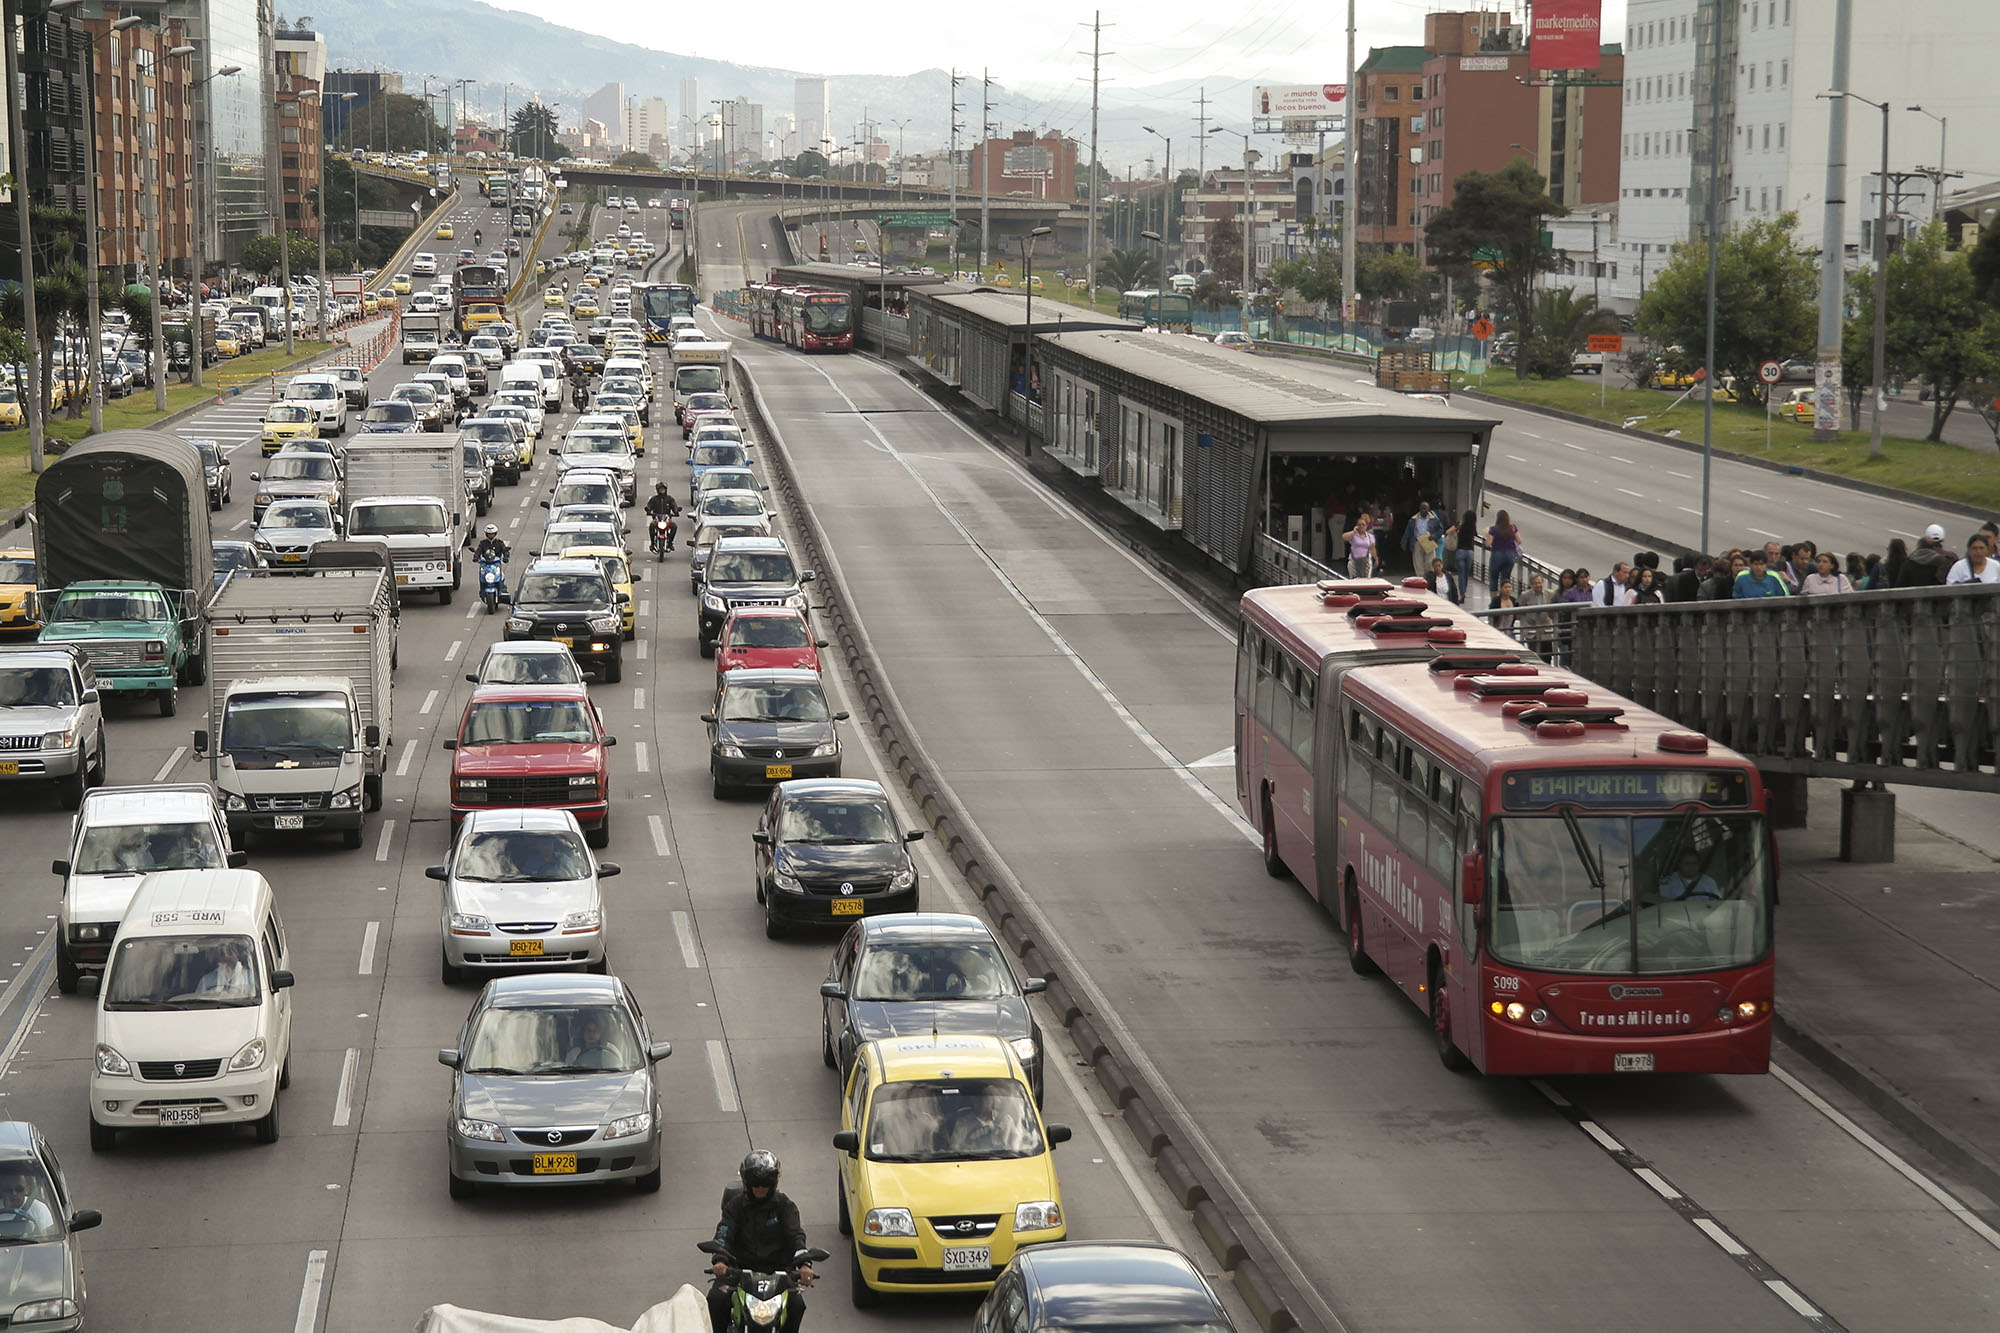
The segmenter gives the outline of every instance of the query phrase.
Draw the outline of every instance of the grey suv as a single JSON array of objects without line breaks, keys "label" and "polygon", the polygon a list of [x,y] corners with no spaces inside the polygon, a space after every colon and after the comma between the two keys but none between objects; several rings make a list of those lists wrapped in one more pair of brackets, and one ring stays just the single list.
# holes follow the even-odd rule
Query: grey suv
[{"label": "grey suv", "polygon": [[105,782],[107,758],[98,684],[81,645],[26,644],[0,647],[0,784],[22,781],[53,781],[65,809],[77,809],[87,788]]}]

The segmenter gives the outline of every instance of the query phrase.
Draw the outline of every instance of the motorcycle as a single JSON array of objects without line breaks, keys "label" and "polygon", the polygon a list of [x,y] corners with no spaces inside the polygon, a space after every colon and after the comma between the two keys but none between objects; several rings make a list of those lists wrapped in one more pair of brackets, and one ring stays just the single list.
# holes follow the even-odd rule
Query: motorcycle
[{"label": "motorcycle", "polygon": [[752,1333],[783,1328],[791,1292],[799,1285],[798,1267],[808,1263],[818,1263],[829,1258],[829,1251],[816,1248],[796,1251],[790,1271],[759,1273],[742,1268],[722,1246],[712,1240],[699,1242],[696,1248],[729,1266],[729,1271],[723,1279],[731,1285],[729,1322],[726,1329],[718,1329],[715,1333]]},{"label": "motorcycle", "polygon": [[479,576],[480,594],[489,614],[495,613],[506,598],[504,564],[498,557],[487,556],[479,561]]},{"label": "motorcycle", "polygon": [[677,534],[677,523],[672,516],[664,514],[653,515],[649,523],[650,541],[650,548],[655,555],[657,561],[663,560],[665,554],[674,550]]},{"label": "motorcycle", "polygon": [[584,410],[588,402],[588,391],[586,385],[579,381],[573,384],[571,396],[571,402],[574,409],[579,412]]}]

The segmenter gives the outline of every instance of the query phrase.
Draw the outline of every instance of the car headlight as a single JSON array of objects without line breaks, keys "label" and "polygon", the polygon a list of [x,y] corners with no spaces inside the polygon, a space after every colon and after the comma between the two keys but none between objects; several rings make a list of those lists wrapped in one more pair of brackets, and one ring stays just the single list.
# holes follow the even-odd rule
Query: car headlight
[{"label": "car headlight", "polygon": [[1056,1201],[1031,1201],[1017,1204],[1013,1229],[1016,1233],[1057,1228],[1062,1225],[1061,1207]]},{"label": "car headlight", "polygon": [[484,791],[487,786],[487,780],[479,777],[458,777],[453,780],[457,788]]},{"label": "car headlight", "polygon": [[109,1076],[130,1076],[132,1072],[129,1062],[113,1047],[99,1043],[95,1049],[96,1072]]},{"label": "car headlight", "polygon": [[702,604],[705,609],[718,612],[726,611],[726,604],[723,598],[717,595],[705,592],[702,596]]},{"label": "car headlight", "polygon": [[10,1322],[14,1327],[37,1322],[78,1319],[82,1310],[77,1302],[68,1298],[58,1297],[21,1304],[14,1309]]},{"label": "car headlight", "polygon": [[581,774],[572,776],[568,779],[572,794],[576,793],[577,789],[584,788],[596,788],[598,784],[598,777],[594,774]]},{"label": "car headlight", "polygon": [[808,602],[806,596],[802,591],[793,594],[786,598],[785,605],[802,612],[808,610]]},{"label": "car headlight", "polygon": [[914,868],[906,868],[893,877],[891,883],[891,889],[900,891],[908,889],[916,882],[917,874]]},{"label": "car headlight", "polygon": [[243,1072],[258,1069],[263,1065],[266,1057],[266,1044],[264,1039],[260,1037],[252,1040],[242,1047],[231,1060],[228,1067],[229,1072]]},{"label": "car headlight", "polygon": [[1013,1049],[1018,1058],[1025,1063],[1033,1061],[1037,1055],[1037,1044],[1031,1036],[1009,1040],[1009,1044]]},{"label": "car headlight", "polygon": [[361,801],[361,787],[357,785],[346,790],[335,793],[332,797],[330,803],[331,808],[343,810],[357,807]]},{"label": "car headlight", "polygon": [[449,915],[449,928],[452,932],[482,934],[491,932],[492,927],[490,919],[482,915],[454,912]]},{"label": "car headlight", "polygon": [[803,886],[797,878],[791,874],[784,871],[775,871],[773,877],[774,884],[779,890],[791,893],[800,893],[804,892]]},{"label": "car headlight", "polygon": [[867,1211],[862,1228],[864,1234],[871,1236],[897,1236],[916,1237],[916,1231],[910,1210],[906,1208],[878,1208]]},{"label": "car headlight", "polygon": [[67,730],[44,734],[40,747],[45,750],[67,750],[74,742],[74,732]]},{"label": "car headlight", "polygon": [[506,629],[511,632],[527,632],[531,627],[531,622],[521,618],[509,618],[506,623]]},{"label": "car headlight", "polygon": [[504,1143],[505,1139],[501,1126],[494,1122],[459,1116],[457,1120],[457,1131],[460,1137],[478,1141]]},{"label": "car headlight", "polygon": [[614,614],[608,616],[592,617],[589,622],[590,627],[594,633],[608,633],[617,631],[621,622],[618,615]]},{"label": "car headlight", "polygon": [[649,1111],[618,1118],[608,1124],[605,1131],[605,1139],[610,1140],[634,1137],[648,1133],[652,1126],[653,1117]]},{"label": "car headlight", "polygon": [[561,928],[566,931],[578,931],[598,929],[601,925],[602,915],[600,909],[589,909],[569,913],[562,919]]},{"label": "car headlight", "polygon": [[103,926],[96,924],[82,924],[74,927],[75,938],[79,941],[96,941],[103,937]]},{"label": "car headlight", "polygon": [[719,757],[737,759],[743,758],[744,754],[742,749],[739,745],[723,742],[717,744],[716,749]]},{"label": "car headlight", "polygon": [[838,742],[828,742],[817,746],[812,749],[810,757],[830,757],[838,752]]},{"label": "car headlight", "polygon": [[224,806],[226,811],[237,812],[247,809],[246,800],[240,795],[231,793],[225,797]]}]

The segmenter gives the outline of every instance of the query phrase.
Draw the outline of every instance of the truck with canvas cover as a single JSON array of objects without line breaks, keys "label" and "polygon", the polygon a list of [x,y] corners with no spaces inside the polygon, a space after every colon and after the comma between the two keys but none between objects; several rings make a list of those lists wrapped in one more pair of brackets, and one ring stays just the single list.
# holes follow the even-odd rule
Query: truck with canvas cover
[{"label": "truck with canvas cover", "polygon": [[391,728],[391,674],[397,628],[392,580],[380,569],[322,569],[303,579],[247,570],[232,573],[208,604],[208,726],[195,732],[194,755],[206,760],[233,837],[243,844],[251,832],[339,832],[349,849],[362,846],[363,810],[379,810]]},{"label": "truck with canvas cover", "polygon": [[44,641],[81,645],[104,691],[155,695],[163,716],[175,714],[177,684],[199,685],[205,677],[202,602],[213,585],[213,558],[206,484],[201,455],[193,445],[161,431],[111,431],[80,444],[49,464],[35,484],[35,545]]}]

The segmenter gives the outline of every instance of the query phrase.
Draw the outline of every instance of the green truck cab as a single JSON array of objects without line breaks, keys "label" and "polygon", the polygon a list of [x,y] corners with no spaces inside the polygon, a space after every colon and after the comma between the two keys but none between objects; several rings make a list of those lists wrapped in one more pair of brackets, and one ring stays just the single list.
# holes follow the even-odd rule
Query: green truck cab
[{"label": "green truck cab", "polygon": [[44,642],[80,645],[104,691],[155,695],[163,717],[177,712],[176,686],[201,684],[206,677],[203,605],[214,583],[205,474],[198,449],[162,431],[111,431],[86,441],[49,463],[36,483],[34,525]]}]

